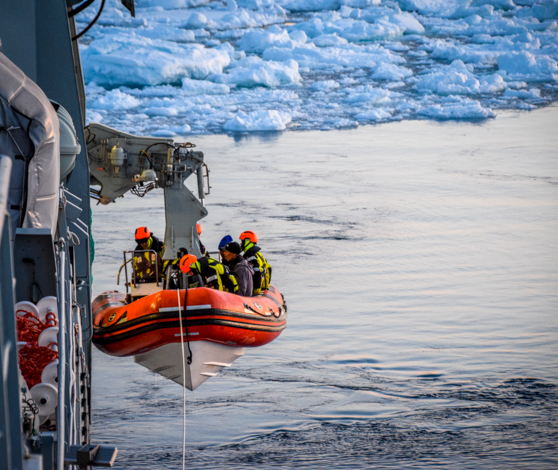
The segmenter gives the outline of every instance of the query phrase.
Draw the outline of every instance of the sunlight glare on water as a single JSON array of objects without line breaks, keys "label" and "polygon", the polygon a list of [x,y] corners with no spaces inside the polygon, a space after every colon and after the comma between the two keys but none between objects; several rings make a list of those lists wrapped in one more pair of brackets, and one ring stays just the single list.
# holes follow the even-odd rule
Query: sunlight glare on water
[{"label": "sunlight glare on water", "polygon": [[[289,307],[288,328],[270,345],[247,352],[228,369],[187,395],[187,468],[456,468],[557,468],[556,444],[558,325],[558,138],[555,132],[558,108],[550,107],[530,113],[503,113],[483,124],[410,121],[344,131],[267,134],[246,137],[206,136],[191,139],[203,153],[211,171],[211,194],[207,201],[209,216],[203,220],[202,242],[212,251],[227,232],[235,238],[247,228],[257,232],[262,250],[273,266],[273,284],[283,292]],[[179,386],[147,371],[129,358],[113,358],[94,351],[94,440],[119,447],[116,469],[181,469],[182,391]],[[162,194],[154,191],[141,200],[128,195],[112,206],[93,208],[93,231],[95,240],[94,295],[113,289],[123,250],[133,248],[134,228],[145,224],[160,238],[164,233]]]}]

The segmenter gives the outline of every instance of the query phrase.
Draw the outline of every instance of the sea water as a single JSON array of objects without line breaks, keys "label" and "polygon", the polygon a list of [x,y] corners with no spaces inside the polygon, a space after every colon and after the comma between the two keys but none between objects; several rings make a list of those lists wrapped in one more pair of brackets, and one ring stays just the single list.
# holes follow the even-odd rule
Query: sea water
[{"label": "sea water", "polygon": [[[263,252],[273,266],[273,283],[285,296],[289,312],[288,327],[271,345],[247,350],[233,365],[186,396],[186,469],[308,468],[382,468],[523,469],[558,468],[558,367],[558,107],[549,107],[529,113],[504,112],[483,123],[407,121],[333,132],[293,132],[232,137],[221,135],[191,137],[210,168],[209,216],[202,220],[202,242],[212,251],[226,233],[236,238],[244,229],[257,232]],[[182,469],[182,388],[134,363],[131,358],[113,358],[95,350],[93,368],[93,442],[117,445],[119,452],[115,469]],[[165,236],[162,192],[154,191],[141,199],[130,195],[109,206],[93,207],[93,233],[95,240],[94,295],[116,288],[116,273],[123,260],[121,251],[134,248],[134,228],[146,225],[159,237]]]}]

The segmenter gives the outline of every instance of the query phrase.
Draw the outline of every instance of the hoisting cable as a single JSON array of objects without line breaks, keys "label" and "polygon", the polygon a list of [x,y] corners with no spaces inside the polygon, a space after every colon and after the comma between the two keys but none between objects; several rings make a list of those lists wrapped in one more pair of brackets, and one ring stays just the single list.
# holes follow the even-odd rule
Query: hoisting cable
[{"label": "hoisting cable", "polygon": [[[188,327],[186,322],[184,326],[186,338],[186,341],[188,349],[188,354],[187,363],[189,366],[192,362],[192,352],[190,347],[189,336]],[[185,302],[184,307],[185,317],[186,315],[187,305],[188,289],[186,286],[185,293]],[[180,303],[180,298],[179,300],[179,315],[180,313],[181,306]],[[181,324],[181,335],[182,333],[182,320],[180,320]]]},{"label": "hoisting cable", "polygon": [[[183,332],[182,311],[180,295],[180,290],[178,287],[177,290],[178,305],[179,315],[180,335],[181,341],[182,363],[183,393],[183,446],[182,469],[185,470],[185,464],[186,436],[186,364]],[[191,353],[188,336],[187,336],[189,353],[188,364],[192,363],[191,362]],[[187,304],[187,288],[185,294],[185,308]],[[186,335],[188,334],[186,328]]]},{"label": "hoisting cable", "polygon": [[89,24],[88,26],[87,26],[79,33],[76,36],[72,37],[72,41],[79,39],[82,36],[96,23],[100,16],[103,10],[105,3],[106,0],[102,0],[99,10],[96,15],[93,19]]}]

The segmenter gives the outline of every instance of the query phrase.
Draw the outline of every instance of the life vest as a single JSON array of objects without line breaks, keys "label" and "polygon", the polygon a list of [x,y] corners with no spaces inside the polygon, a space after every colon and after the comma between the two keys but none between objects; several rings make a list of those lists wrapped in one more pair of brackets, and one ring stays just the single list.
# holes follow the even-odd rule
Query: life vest
[{"label": "life vest", "polygon": [[236,279],[223,264],[212,258],[201,257],[197,262],[192,265],[192,270],[196,273],[201,275],[205,280],[206,286],[226,292],[235,293],[238,291],[238,284]]},{"label": "life vest", "polygon": [[266,290],[269,288],[271,277],[271,267],[270,265],[262,254],[259,246],[254,245],[249,239],[243,240],[244,250],[244,258],[250,263],[254,270],[253,281],[253,295],[259,294],[262,290]]},{"label": "life vest", "polygon": [[[160,253],[165,246],[155,237],[151,236],[148,242],[148,246],[145,250],[153,250],[151,251],[144,251],[134,254],[134,270],[136,279],[142,281],[157,281],[156,276],[157,271],[160,277],[163,275],[163,264]],[[139,245],[135,247],[137,251],[144,250],[143,246]]]},{"label": "life vest", "polygon": [[152,251],[146,251],[144,252],[136,252],[134,255],[134,270],[136,279],[146,281],[156,281],[157,271],[160,277],[162,274],[162,262],[159,254]]}]

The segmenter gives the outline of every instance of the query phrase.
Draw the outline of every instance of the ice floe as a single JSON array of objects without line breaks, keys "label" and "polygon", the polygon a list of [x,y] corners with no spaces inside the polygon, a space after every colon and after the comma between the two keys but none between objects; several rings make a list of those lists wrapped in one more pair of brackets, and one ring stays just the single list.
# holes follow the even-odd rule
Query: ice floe
[{"label": "ice floe", "polygon": [[273,110],[264,111],[264,110],[245,113],[241,111],[232,119],[224,124],[224,130],[234,132],[259,131],[281,131],[286,129],[286,125],[291,122],[291,116],[287,113],[283,113]]},{"label": "ice floe", "polygon": [[[137,134],[150,134],[163,137],[203,133],[280,131],[287,129],[330,129],[403,119],[472,120],[492,118],[499,109],[532,109],[555,101],[558,96],[558,0],[136,0],[136,18],[132,18],[119,0],[107,0],[105,9],[96,25],[81,38],[80,44],[87,97],[87,120],[100,122]],[[76,16],[78,32],[97,15],[96,4]]]},{"label": "ice floe", "polygon": [[467,99],[455,99],[455,97],[449,97],[449,100],[445,100],[441,103],[427,106],[418,111],[417,115],[421,116],[443,120],[456,119],[482,119],[493,116],[493,111],[483,107],[479,101]]},{"label": "ice floe", "polygon": [[558,62],[550,57],[544,56],[536,56],[526,51],[518,52],[512,51],[498,56],[498,68],[504,77],[509,77],[512,79],[519,79],[527,81],[535,81],[558,80]]}]

